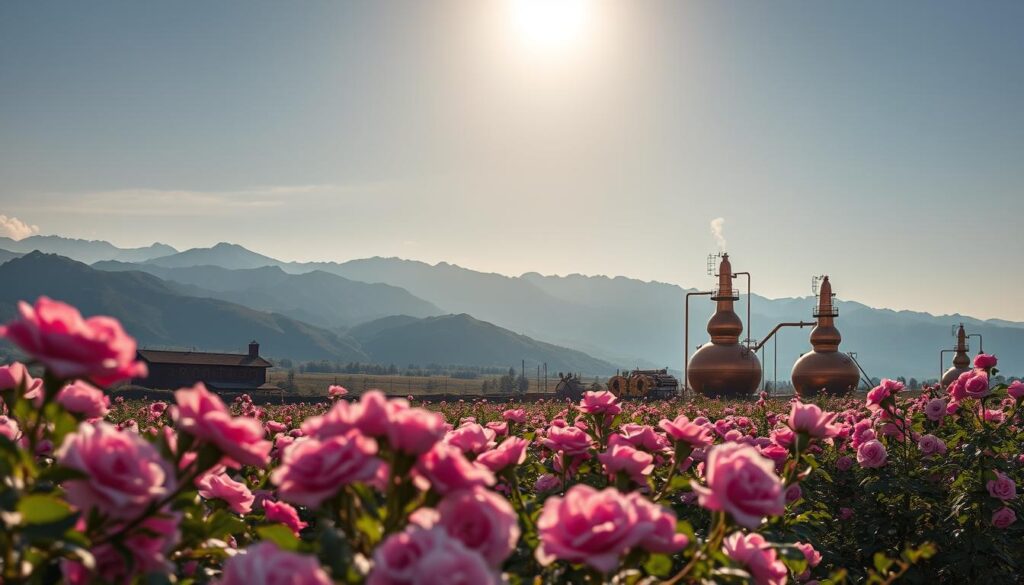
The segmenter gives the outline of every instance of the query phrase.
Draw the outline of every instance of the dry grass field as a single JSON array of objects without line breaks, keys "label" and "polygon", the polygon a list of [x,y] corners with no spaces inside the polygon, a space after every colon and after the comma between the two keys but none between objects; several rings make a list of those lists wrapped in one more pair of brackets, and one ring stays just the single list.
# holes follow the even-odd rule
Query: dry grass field
[{"label": "dry grass field", "polygon": [[[328,387],[333,384],[340,385],[357,394],[370,389],[379,389],[387,394],[399,396],[433,394],[480,395],[484,381],[489,380],[493,395],[500,396],[496,389],[498,376],[481,377],[474,379],[461,379],[444,376],[416,376],[327,373],[296,373],[294,378],[295,392],[304,395],[325,395]],[[539,380],[534,377],[529,378],[529,393],[554,392],[558,379],[548,376],[546,391],[543,377]],[[288,380],[288,372],[284,370],[271,370],[268,375],[268,382],[286,389]],[[586,378],[587,383],[593,382],[593,378]]]}]

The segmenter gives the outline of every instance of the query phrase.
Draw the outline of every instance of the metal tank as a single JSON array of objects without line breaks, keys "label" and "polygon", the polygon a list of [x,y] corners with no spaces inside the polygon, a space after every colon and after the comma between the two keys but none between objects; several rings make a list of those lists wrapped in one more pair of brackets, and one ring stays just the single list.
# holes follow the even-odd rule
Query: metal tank
[{"label": "metal tank", "polygon": [[818,304],[813,313],[818,322],[809,336],[813,350],[805,354],[794,364],[791,375],[795,392],[802,397],[813,396],[821,392],[826,392],[831,395],[842,395],[851,393],[859,383],[860,377],[859,369],[850,356],[837,350],[843,337],[833,323],[839,312],[833,301],[834,296],[828,276],[824,276],[820,285]]},{"label": "metal tank", "polygon": [[941,378],[941,387],[944,389],[954,382],[963,373],[971,370],[971,360],[968,355],[967,336],[962,322],[957,330],[957,343],[954,356],[951,367],[944,372]]}]

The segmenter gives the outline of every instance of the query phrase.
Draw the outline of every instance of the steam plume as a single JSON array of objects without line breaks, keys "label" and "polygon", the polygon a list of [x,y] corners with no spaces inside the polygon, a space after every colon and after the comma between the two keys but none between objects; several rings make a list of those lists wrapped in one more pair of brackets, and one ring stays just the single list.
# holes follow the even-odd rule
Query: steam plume
[{"label": "steam plume", "polygon": [[720,251],[724,251],[727,243],[723,233],[725,220],[722,216],[714,219],[710,223],[710,229],[712,234],[715,238],[717,244]]}]

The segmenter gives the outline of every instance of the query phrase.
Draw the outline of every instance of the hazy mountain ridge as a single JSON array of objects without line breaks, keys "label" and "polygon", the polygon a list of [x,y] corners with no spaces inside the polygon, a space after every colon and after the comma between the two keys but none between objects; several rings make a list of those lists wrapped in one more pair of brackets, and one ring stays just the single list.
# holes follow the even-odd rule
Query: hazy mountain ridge
[{"label": "hazy mountain ridge", "polygon": [[159,243],[139,248],[119,248],[105,241],[76,239],[50,235],[48,236],[37,235],[18,240],[0,236],[0,249],[23,254],[37,250],[46,253],[56,254],[89,264],[99,261],[110,260],[129,262],[141,262],[152,258],[176,254],[178,251],[173,247]]}]

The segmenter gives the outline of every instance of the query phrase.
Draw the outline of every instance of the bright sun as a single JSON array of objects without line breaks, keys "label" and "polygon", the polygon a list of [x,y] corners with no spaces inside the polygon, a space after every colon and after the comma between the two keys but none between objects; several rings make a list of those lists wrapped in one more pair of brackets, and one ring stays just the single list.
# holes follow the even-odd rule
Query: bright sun
[{"label": "bright sun", "polygon": [[509,0],[513,22],[519,37],[528,48],[546,52],[569,47],[577,43],[587,30],[593,0]]}]

